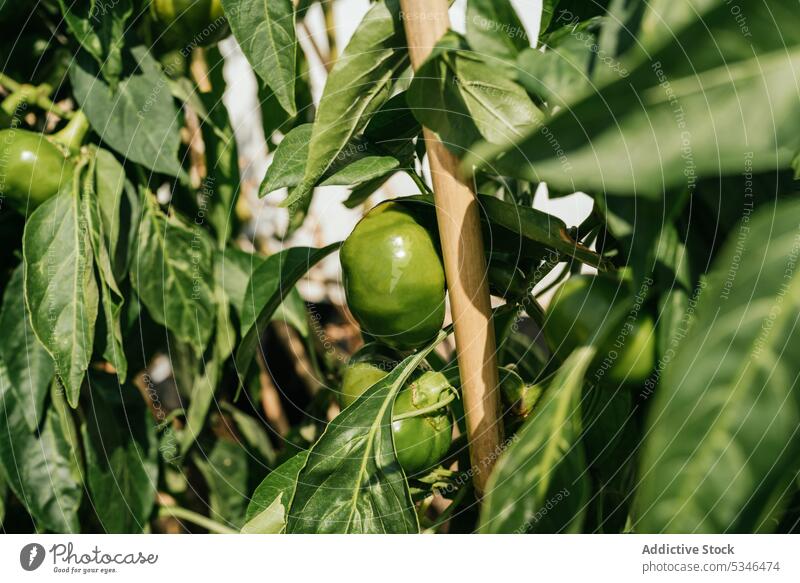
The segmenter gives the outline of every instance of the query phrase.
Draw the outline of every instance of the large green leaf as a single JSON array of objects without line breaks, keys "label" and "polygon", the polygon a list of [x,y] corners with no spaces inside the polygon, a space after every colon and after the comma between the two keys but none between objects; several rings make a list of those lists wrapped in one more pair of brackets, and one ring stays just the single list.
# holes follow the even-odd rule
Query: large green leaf
[{"label": "large green leaf", "polygon": [[30,316],[24,302],[24,265],[20,265],[15,270],[6,287],[0,312],[0,328],[3,332],[0,342],[0,357],[5,363],[10,388],[17,402],[23,404],[21,409],[30,430],[34,431],[39,425],[43,417],[44,404],[47,393],[54,376],[53,360],[36,338],[30,324]]},{"label": "large green leaf", "polygon": [[522,87],[509,77],[508,73],[470,51],[461,36],[451,32],[440,40],[430,57],[418,70],[408,90],[408,102],[421,124],[435,132],[448,147],[461,154],[482,137],[490,143],[505,144],[526,135],[529,128],[544,117]]},{"label": "large green leaf", "polygon": [[659,382],[651,409],[640,470],[634,529],[644,532],[752,532],[760,527],[770,499],[786,485],[783,481],[798,472],[800,401],[796,387],[800,373],[800,328],[797,320],[800,298],[800,276],[797,272],[798,248],[797,228],[800,205],[795,199],[747,218],[729,239],[718,258],[694,312],[692,328],[682,337]]},{"label": "large green leaf", "polygon": [[309,155],[303,178],[285,203],[290,208],[295,226],[305,215],[312,196],[314,187],[352,138],[365,127],[371,116],[389,97],[392,82],[402,68],[408,65],[408,56],[398,0],[380,0],[370,8],[330,73],[319,106],[309,146]]},{"label": "large green leaf", "polygon": [[550,384],[534,415],[519,432],[516,438],[500,458],[490,477],[481,512],[480,528],[483,533],[574,532],[580,530],[589,487],[584,457],[579,441],[582,430],[579,407],[584,376],[595,355],[595,348],[585,347],[577,350],[566,360]]},{"label": "large green leaf", "polygon": [[[385,176],[399,167],[401,163],[396,157],[379,152],[365,139],[355,139],[342,151],[326,173],[320,179],[319,186],[355,185]],[[309,153],[309,145],[313,130],[313,124],[302,124],[292,129],[278,146],[261,186],[261,194],[265,195],[281,188],[294,188],[302,181]]]},{"label": "large green leaf", "polygon": [[153,419],[133,386],[120,385],[110,378],[101,379],[99,375],[91,375],[92,393],[84,415],[81,431],[86,459],[86,480],[92,504],[104,531],[108,533],[125,533],[142,532],[146,527],[155,502],[158,473],[158,446]]},{"label": "large green leaf", "polygon": [[69,430],[51,405],[46,411],[41,429],[31,432],[28,426],[22,409],[25,404],[18,402],[10,388],[4,365],[0,360],[0,475],[41,528],[58,533],[76,533],[80,531],[78,512],[83,492],[79,467],[74,457],[67,437]]},{"label": "large green leaf", "polygon": [[466,37],[471,48],[485,56],[489,56],[504,59],[513,60],[523,50],[530,46],[525,29],[509,0],[468,0],[467,5]]},{"label": "large green leaf", "polygon": [[244,53],[256,73],[275,94],[282,108],[291,116],[295,116],[297,112],[295,100],[295,87],[297,52],[297,42],[295,30],[295,15],[292,0],[222,0],[222,5],[232,31]]},{"label": "large green leaf", "polygon": [[[517,58],[517,78],[530,92],[551,105],[565,106],[587,92],[591,86],[589,70],[593,55],[586,42],[569,35],[558,46],[543,52],[537,49],[526,49]],[[594,38],[589,31],[580,33],[587,38]]]},{"label": "large green leaf", "polygon": [[[640,194],[657,200],[665,189],[693,186],[699,177],[788,167],[800,146],[796,86],[786,81],[800,65],[800,36],[796,4],[790,0],[779,0],[770,4],[770,10],[755,10],[748,14],[752,37],[743,36],[737,19],[731,17],[729,5],[721,0],[684,0],[652,4],[642,20],[642,45],[628,52],[622,62],[632,75],[613,82],[537,126],[511,145],[477,147],[464,163],[465,171],[475,166],[533,181],[545,181],[561,191],[604,191],[627,195]],[[689,54],[684,50],[690,43],[693,48]]]},{"label": "large green leaf", "polygon": [[61,11],[70,30],[83,49],[93,57],[110,87],[115,88],[123,67],[122,50],[126,25],[133,12],[132,0],[118,0],[107,2],[93,0],[89,2],[70,2],[59,0]]},{"label": "large green leaf", "polygon": [[240,377],[245,374],[255,354],[260,337],[273,315],[285,298],[292,290],[299,279],[312,267],[339,247],[338,243],[319,249],[299,247],[291,248],[271,256],[257,267],[251,274],[240,316],[242,340],[236,353],[235,361]]},{"label": "large green leaf", "polygon": [[179,338],[194,347],[196,353],[202,353],[214,328],[215,309],[213,287],[213,246],[207,233],[198,225],[190,227],[175,216],[166,216],[158,207],[157,203],[150,197],[147,201],[138,236],[138,247],[131,269],[131,283],[155,321],[165,326]]},{"label": "large green leaf", "polygon": [[92,354],[98,310],[98,288],[94,277],[92,247],[84,209],[78,191],[78,180],[71,192],[65,191],[41,205],[28,219],[24,235],[23,246],[25,269],[25,299],[30,312],[32,329],[55,362],[56,373],[66,389],[67,398],[71,406],[76,407],[82,382]]},{"label": "large green leaf", "polygon": [[286,525],[287,509],[292,498],[297,484],[298,475],[306,462],[308,453],[304,451],[295,455],[271,472],[256,489],[248,506],[246,516],[247,523],[242,527],[242,533],[249,534],[277,534],[283,531]]},{"label": "large green leaf", "polygon": [[290,533],[417,533],[419,527],[405,477],[395,455],[391,426],[394,399],[407,379],[444,336],[442,332],[428,348],[403,360],[388,376],[371,387],[350,406],[346,408],[330,423],[321,437],[311,448],[306,464],[299,474],[296,489],[291,503],[286,530]]},{"label": "large green leaf", "polygon": [[175,176],[184,176],[178,157],[181,121],[172,99],[166,78],[147,48],[140,46],[130,50],[135,63],[133,72],[123,77],[114,89],[98,77],[96,64],[84,53],[80,53],[69,68],[74,94],[95,131],[105,143],[125,158],[155,171]]}]

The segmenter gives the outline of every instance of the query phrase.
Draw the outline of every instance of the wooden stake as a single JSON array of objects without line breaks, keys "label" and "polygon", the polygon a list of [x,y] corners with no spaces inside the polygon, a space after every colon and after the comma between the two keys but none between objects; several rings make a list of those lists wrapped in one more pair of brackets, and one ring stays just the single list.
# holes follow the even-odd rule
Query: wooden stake
[{"label": "wooden stake", "polygon": [[[491,470],[499,454],[503,426],[499,423],[498,375],[496,361],[496,345],[493,327],[478,203],[470,185],[458,178],[459,161],[438,139],[433,132],[425,127],[424,134],[433,183],[437,217],[453,319],[469,443],[474,485],[478,494],[483,492]],[[402,14],[412,66],[416,70],[430,54],[434,46],[449,28],[448,0],[401,0]]]}]

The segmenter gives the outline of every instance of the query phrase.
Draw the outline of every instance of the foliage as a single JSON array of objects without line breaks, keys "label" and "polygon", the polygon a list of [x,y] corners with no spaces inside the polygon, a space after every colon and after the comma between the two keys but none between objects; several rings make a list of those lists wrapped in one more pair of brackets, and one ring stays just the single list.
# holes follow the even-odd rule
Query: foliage
[{"label": "foliage", "polygon": [[[800,66],[800,14],[795,0],[741,6],[739,17],[724,0],[543,0],[539,31],[527,30],[509,0],[467,0],[464,32],[447,31],[418,71],[411,71],[404,15],[398,0],[373,1],[344,48],[307,39],[314,2],[222,0],[223,18],[172,23],[195,38],[179,38],[154,20],[149,0],[77,3],[42,0],[29,18],[4,7],[0,88],[0,520],[5,532],[170,532],[174,530],[253,533],[580,532],[796,532],[800,441],[798,302],[800,111],[794,73]],[[344,259],[383,280],[358,291],[381,322],[398,325],[422,307],[412,293],[441,282],[435,198],[427,172],[423,125],[462,160],[461,177],[476,189],[492,293],[499,363],[514,381],[500,418],[506,437],[482,496],[474,492],[457,363],[437,311],[432,331],[384,359],[366,358],[358,346],[382,340],[358,329],[335,297],[307,303],[298,284],[335,258],[342,242],[297,244],[314,197],[347,187],[345,206],[370,211],[376,191],[398,174],[417,185],[391,204],[427,242],[425,262],[390,314],[387,299],[400,281],[392,255],[351,238]],[[407,475],[397,457],[395,398],[426,370],[454,386],[442,401],[400,412],[400,420],[434,414],[456,428],[450,449],[428,473]],[[219,38],[229,33],[227,49],[237,43],[255,73],[270,164],[258,187],[226,106],[241,96],[225,82]],[[601,303],[581,294],[576,314],[552,318],[548,292],[589,268],[603,273],[579,279],[598,291],[601,281],[624,282],[625,292]],[[581,224],[567,224],[538,205],[545,187],[552,198],[583,191],[592,200],[592,213]],[[609,374],[639,321],[646,321],[647,376]],[[269,241],[260,233],[255,199],[283,194],[288,228]],[[343,401],[342,384],[349,358],[373,369],[366,391]],[[32,144],[42,146],[39,158],[11,159]],[[325,87],[315,85],[324,64]]]}]

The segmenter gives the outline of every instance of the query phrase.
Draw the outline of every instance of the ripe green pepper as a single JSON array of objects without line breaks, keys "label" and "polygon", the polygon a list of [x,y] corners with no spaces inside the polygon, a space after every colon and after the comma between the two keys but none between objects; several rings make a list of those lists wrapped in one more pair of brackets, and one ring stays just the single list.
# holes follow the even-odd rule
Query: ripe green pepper
[{"label": "ripe green pepper", "polygon": [[150,9],[152,20],[156,23],[159,30],[157,41],[163,46],[169,49],[189,50],[197,46],[206,46],[221,40],[228,30],[220,0],[152,0]]},{"label": "ripe green pepper", "polygon": [[386,377],[401,359],[401,357],[388,348],[377,343],[371,343],[365,345],[352,356],[343,374],[340,401],[343,408],[352,404],[363,392],[376,383]]},{"label": "ripe green pepper", "polygon": [[613,308],[630,298],[627,284],[609,276],[578,275],[567,280],[559,289],[548,307],[544,329],[545,337],[556,356],[563,361],[577,346],[590,344],[597,339],[602,339],[604,345],[598,348],[598,374],[602,366],[601,378],[606,376],[611,382],[639,383],[645,380],[655,366],[655,327],[653,318],[641,307],[632,322],[626,319],[617,330],[610,330]]},{"label": "ripe green pepper", "polygon": [[343,244],[340,253],[345,291],[349,308],[365,333],[398,350],[409,350],[417,348],[433,338],[442,327],[445,313],[445,278],[443,266],[434,241],[429,231],[416,221],[414,217],[396,203],[384,203],[367,213]]},{"label": "ripe green pepper", "polygon": [[43,135],[25,130],[17,129],[0,130],[0,195],[8,199],[9,203],[20,212],[25,213],[27,208],[33,209],[58,193],[62,185],[71,180],[74,170],[74,165],[61,150]]},{"label": "ripe green pepper", "polygon": [[446,398],[453,389],[443,374],[429,371],[410,383],[399,392],[394,404],[392,429],[396,455],[400,464],[408,475],[414,475],[431,469],[442,460],[450,448],[452,436],[452,423],[449,413],[449,407],[439,408],[417,416],[398,419],[399,416],[415,413],[422,409],[432,407]]}]

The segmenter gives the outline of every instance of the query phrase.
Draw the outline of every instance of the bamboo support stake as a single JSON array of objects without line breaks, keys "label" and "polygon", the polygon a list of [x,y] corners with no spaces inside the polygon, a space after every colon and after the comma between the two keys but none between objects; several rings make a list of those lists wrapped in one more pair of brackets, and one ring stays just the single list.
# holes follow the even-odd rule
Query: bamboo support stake
[{"label": "bamboo support stake", "polygon": [[[495,342],[478,205],[472,187],[458,177],[459,159],[441,143],[433,132],[424,127],[424,134],[433,183],[437,217],[455,332],[456,347],[460,372],[474,486],[478,493],[483,492],[491,470],[498,455],[502,436],[502,426],[499,421],[498,377]],[[401,0],[402,15],[412,66],[416,70],[430,54],[434,46],[449,28],[448,0]]]}]

